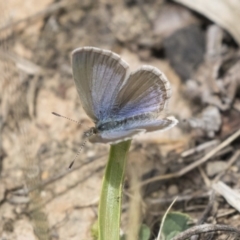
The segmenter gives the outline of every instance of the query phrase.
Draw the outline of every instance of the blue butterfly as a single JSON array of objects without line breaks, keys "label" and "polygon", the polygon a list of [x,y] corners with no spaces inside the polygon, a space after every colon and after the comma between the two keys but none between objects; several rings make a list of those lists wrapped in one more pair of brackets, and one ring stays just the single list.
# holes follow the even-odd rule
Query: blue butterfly
[{"label": "blue butterfly", "polygon": [[165,116],[163,113],[171,94],[171,90],[170,83],[162,72],[156,68],[152,66],[145,65],[133,72],[130,72],[128,64],[118,55],[108,50],[104,50],[93,47],[84,47],[73,50],[72,57],[72,62],[73,76],[78,93],[83,107],[88,116],[92,119],[95,125],[88,133],[89,139],[92,142],[108,143],[113,144],[130,139],[137,134],[159,130],[165,130],[175,126],[178,122],[173,116]]}]

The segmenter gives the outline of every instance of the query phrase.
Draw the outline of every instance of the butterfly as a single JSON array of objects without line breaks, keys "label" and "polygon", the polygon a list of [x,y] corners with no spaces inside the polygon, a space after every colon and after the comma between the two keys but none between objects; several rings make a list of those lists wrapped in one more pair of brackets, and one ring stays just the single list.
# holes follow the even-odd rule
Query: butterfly
[{"label": "butterfly", "polygon": [[74,81],[84,110],[96,125],[87,132],[90,142],[108,143],[113,144],[130,139],[136,135],[146,132],[150,132],[160,130],[166,130],[174,126],[179,122],[172,116],[165,116],[164,112],[171,94],[171,90],[170,83],[162,72],[153,66],[145,65],[133,72],[130,72],[128,64],[118,55],[109,50],[105,50],[93,47],[85,47],[76,49],[72,53],[72,68]]}]

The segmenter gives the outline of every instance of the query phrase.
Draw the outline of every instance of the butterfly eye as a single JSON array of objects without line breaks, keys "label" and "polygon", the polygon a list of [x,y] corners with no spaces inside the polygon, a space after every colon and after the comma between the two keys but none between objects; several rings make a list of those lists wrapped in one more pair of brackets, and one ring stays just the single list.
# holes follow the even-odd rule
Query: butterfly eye
[{"label": "butterfly eye", "polygon": [[106,124],[103,124],[99,126],[98,129],[98,130],[103,131],[107,129],[107,128]]},{"label": "butterfly eye", "polygon": [[96,128],[92,127],[94,128],[89,129],[88,131],[84,133],[86,135],[84,136],[88,138],[95,134],[97,134],[97,132],[98,132]]}]

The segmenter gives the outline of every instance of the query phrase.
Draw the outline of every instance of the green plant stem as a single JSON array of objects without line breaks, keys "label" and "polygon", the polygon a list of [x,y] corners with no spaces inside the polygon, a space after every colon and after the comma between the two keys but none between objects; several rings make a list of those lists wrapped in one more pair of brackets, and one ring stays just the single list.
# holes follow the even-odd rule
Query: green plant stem
[{"label": "green plant stem", "polygon": [[111,145],[109,157],[104,176],[102,187],[100,200],[99,207],[99,215],[98,224],[99,240],[120,240],[120,221],[121,213],[122,191],[122,187],[124,179],[125,171],[125,167],[127,159],[127,155],[131,142],[129,139],[128,141],[122,142],[115,145]]}]

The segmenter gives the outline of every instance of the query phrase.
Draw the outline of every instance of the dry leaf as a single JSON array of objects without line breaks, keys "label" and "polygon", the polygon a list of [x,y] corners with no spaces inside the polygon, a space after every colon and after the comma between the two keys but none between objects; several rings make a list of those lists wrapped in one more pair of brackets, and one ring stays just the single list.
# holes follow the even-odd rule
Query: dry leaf
[{"label": "dry leaf", "polygon": [[174,0],[174,1],[182,4],[202,14],[218,24],[230,33],[237,43],[240,44],[240,27],[239,29],[240,16],[239,11],[240,13],[240,1],[238,0],[210,0],[212,1],[206,0],[194,0],[196,1],[188,0]]}]

